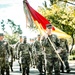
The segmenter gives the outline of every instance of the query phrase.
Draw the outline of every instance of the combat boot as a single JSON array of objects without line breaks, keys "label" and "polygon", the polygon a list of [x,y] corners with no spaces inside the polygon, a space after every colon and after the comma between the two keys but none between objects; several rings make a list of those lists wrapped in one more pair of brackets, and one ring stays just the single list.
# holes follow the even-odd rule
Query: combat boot
[{"label": "combat boot", "polygon": [[67,73],[70,73],[71,70],[69,69],[67,69]]}]

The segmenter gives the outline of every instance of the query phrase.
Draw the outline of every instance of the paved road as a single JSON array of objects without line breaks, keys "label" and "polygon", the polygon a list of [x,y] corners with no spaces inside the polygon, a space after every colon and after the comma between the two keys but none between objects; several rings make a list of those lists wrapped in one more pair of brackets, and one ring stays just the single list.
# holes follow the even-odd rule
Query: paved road
[{"label": "paved road", "polygon": [[[13,73],[12,71],[10,75],[21,75],[23,74],[19,71],[19,67],[17,59],[14,63],[13,69]],[[75,63],[70,63],[71,71],[70,73],[61,73],[61,75],[75,75]],[[30,74],[28,75],[39,75],[39,71],[37,69],[31,68],[30,69]]]}]

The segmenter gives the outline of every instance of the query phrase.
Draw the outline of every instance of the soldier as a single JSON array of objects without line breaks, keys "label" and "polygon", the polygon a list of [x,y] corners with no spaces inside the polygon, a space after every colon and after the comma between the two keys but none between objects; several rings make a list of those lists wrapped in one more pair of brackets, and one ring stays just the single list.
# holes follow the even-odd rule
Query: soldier
[{"label": "soldier", "polygon": [[[4,41],[4,36],[3,33],[0,33],[0,49],[2,52],[0,52],[1,54],[0,55],[1,58],[0,60],[1,62],[0,63],[3,63],[1,64],[1,74],[4,75],[4,72],[6,71],[6,75],[10,75],[10,72],[9,72],[9,62],[8,59],[10,54],[8,43],[7,41]],[[2,53],[3,52],[3,53]]]},{"label": "soldier", "polygon": [[[60,46],[62,49],[62,50],[60,54],[60,55],[65,64],[67,72],[68,74],[70,71],[70,69],[68,61],[68,57],[69,49],[67,40],[63,38],[61,38],[60,41]],[[64,74],[64,67],[62,63],[61,64],[61,69]]]},{"label": "soldier", "polygon": [[30,39],[30,45],[32,49],[31,56],[31,66],[34,67],[35,67],[35,54],[36,50],[34,46],[34,39]]},{"label": "soldier", "polygon": [[[21,62],[20,59],[22,58],[18,58],[18,51],[19,53],[18,48],[18,47],[22,42],[23,38],[22,40],[22,36],[20,36],[19,41],[16,45],[15,48],[16,52],[16,56],[18,59],[18,61],[20,68],[20,72],[21,70]],[[19,54],[19,56],[20,56],[20,55]]]},{"label": "soldier", "polygon": [[[59,45],[59,40],[55,34],[52,34],[52,25],[51,24],[47,24],[46,27],[46,32],[47,30],[46,36],[45,34],[41,40],[42,44],[42,45],[45,49],[46,56],[47,64],[46,62],[47,66],[46,64],[46,69],[48,73],[48,75],[52,75],[53,67],[54,69],[55,75],[60,75],[60,72],[59,61],[58,57],[52,45],[53,43],[54,46],[55,48],[59,46],[60,44]],[[51,41],[50,43],[49,38]],[[51,43],[52,41],[52,43],[51,45]]]},{"label": "soldier", "polygon": [[37,61],[36,65],[41,75],[43,72],[43,70],[44,58],[42,47],[41,42],[40,44],[40,40],[41,36],[39,35],[38,34],[37,39],[34,43],[34,45],[36,49],[36,58],[37,56],[36,61],[37,59],[36,63]]},{"label": "soldier", "polygon": [[11,71],[13,71],[13,67],[12,69],[13,65],[13,58],[14,52],[13,54],[14,49],[13,45],[8,46],[10,47],[10,58],[9,62]]},{"label": "soldier", "polygon": [[[0,75],[1,75],[1,66],[4,64],[2,64],[4,60],[2,59],[5,58],[4,54],[5,56],[5,52],[2,46],[3,45],[4,47],[2,40],[3,42],[3,35],[4,37],[3,33],[0,33]],[[3,49],[3,50],[2,51],[2,49]]]},{"label": "soldier", "polygon": [[27,43],[27,39],[28,38],[24,37],[23,43],[20,44],[18,48],[19,51],[18,54],[19,55],[21,51],[21,58],[22,70],[22,75],[27,75],[25,74],[29,75],[29,71],[30,61],[30,56],[31,48],[29,44]]}]

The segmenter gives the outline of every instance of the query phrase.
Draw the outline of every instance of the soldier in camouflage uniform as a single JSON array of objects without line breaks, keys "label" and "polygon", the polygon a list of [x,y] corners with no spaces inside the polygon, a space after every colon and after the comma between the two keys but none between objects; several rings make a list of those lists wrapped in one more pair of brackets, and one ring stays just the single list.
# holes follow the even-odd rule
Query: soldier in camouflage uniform
[{"label": "soldier in camouflage uniform", "polygon": [[[0,75],[1,75],[1,67],[3,64],[2,63],[4,62],[5,56],[5,48],[2,41],[3,41],[3,35],[4,37],[3,33],[0,33]],[[4,47],[4,48],[3,49],[3,47]],[[4,58],[4,59],[3,60],[3,58]]]},{"label": "soldier in camouflage uniform", "polygon": [[[15,47],[16,53],[16,57],[17,55],[19,65],[20,67],[20,72],[21,70],[21,61],[20,60],[21,58],[18,58],[18,53],[19,51],[18,50],[18,46],[22,43],[23,39],[21,35],[19,38],[19,43],[18,41]],[[19,56],[20,56],[20,55],[19,54]]]},{"label": "soldier in camouflage uniform", "polygon": [[10,58],[9,62],[11,71],[13,71],[13,67],[12,69],[13,65],[13,61],[14,49],[13,45],[11,45],[9,46],[10,50]]},{"label": "soldier in camouflage uniform", "polygon": [[[1,54],[0,54],[1,60],[0,60],[1,62],[0,63],[1,63],[1,66],[0,66],[1,67],[1,74],[4,75],[4,72],[6,71],[6,75],[10,75],[10,72],[9,72],[9,61],[8,61],[9,55],[10,55],[9,46],[8,46],[8,42],[3,40],[4,39],[4,36],[3,33],[0,33],[0,43],[1,45],[0,46],[2,46],[0,47],[0,51],[2,50],[2,52],[0,52]],[[2,47],[2,48],[1,48]],[[2,53],[3,52],[3,53]]]},{"label": "soldier in camouflage uniform", "polygon": [[41,42],[40,44],[40,40],[41,36],[39,35],[38,34],[37,39],[34,43],[34,45],[36,49],[36,58],[37,56],[36,61],[37,62],[36,65],[41,75],[43,72],[43,70],[44,58],[42,47]]},{"label": "soldier in camouflage uniform", "polygon": [[[67,40],[63,38],[61,38],[60,41],[60,46],[62,49],[61,53],[60,54],[61,57],[65,64],[67,72],[68,74],[70,71],[70,69],[68,61],[68,55],[69,51],[68,44]],[[61,69],[63,73],[64,71],[64,67],[62,63],[61,64]]]},{"label": "soldier in camouflage uniform", "polygon": [[35,67],[35,56],[36,50],[34,46],[34,39],[30,39],[30,45],[32,49],[31,54],[31,66],[34,67]]},{"label": "soldier in camouflage uniform", "polygon": [[[46,60],[47,60],[47,63],[46,63],[46,70],[48,72],[48,75],[52,75],[52,72],[54,67],[54,72],[55,72],[55,75],[60,75],[60,66],[59,66],[59,59],[58,59],[58,56],[56,54],[53,47],[52,44],[54,45],[55,48],[57,48],[60,44],[59,44],[59,40],[55,34],[52,34],[52,25],[51,24],[48,24],[46,25],[46,31],[48,32],[42,37],[41,41],[42,41],[42,45],[45,48],[45,53],[46,53]],[[49,39],[51,40],[52,44],[50,43]],[[49,38],[49,39],[48,39]]]},{"label": "soldier in camouflage uniform", "polygon": [[28,38],[24,37],[23,43],[20,44],[18,48],[19,52],[18,53],[19,55],[21,51],[21,58],[22,70],[22,75],[27,75],[25,74],[29,75],[29,71],[30,63],[30,55],[31,49],[30,44],[27,43],[27,39]]}]

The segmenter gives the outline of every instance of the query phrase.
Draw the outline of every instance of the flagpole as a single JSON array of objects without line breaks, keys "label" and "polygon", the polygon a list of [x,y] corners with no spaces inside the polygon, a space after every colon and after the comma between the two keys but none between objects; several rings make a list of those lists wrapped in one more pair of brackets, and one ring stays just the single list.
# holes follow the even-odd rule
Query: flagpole
[{"label": "flagpole", "polygon": [[65,68],[65,65],[59,54],[57,53],[56,49],[51,41],[49,37],[48,38],[48,39],[52,46],[59,59],[62,63],[64,66]]}]

